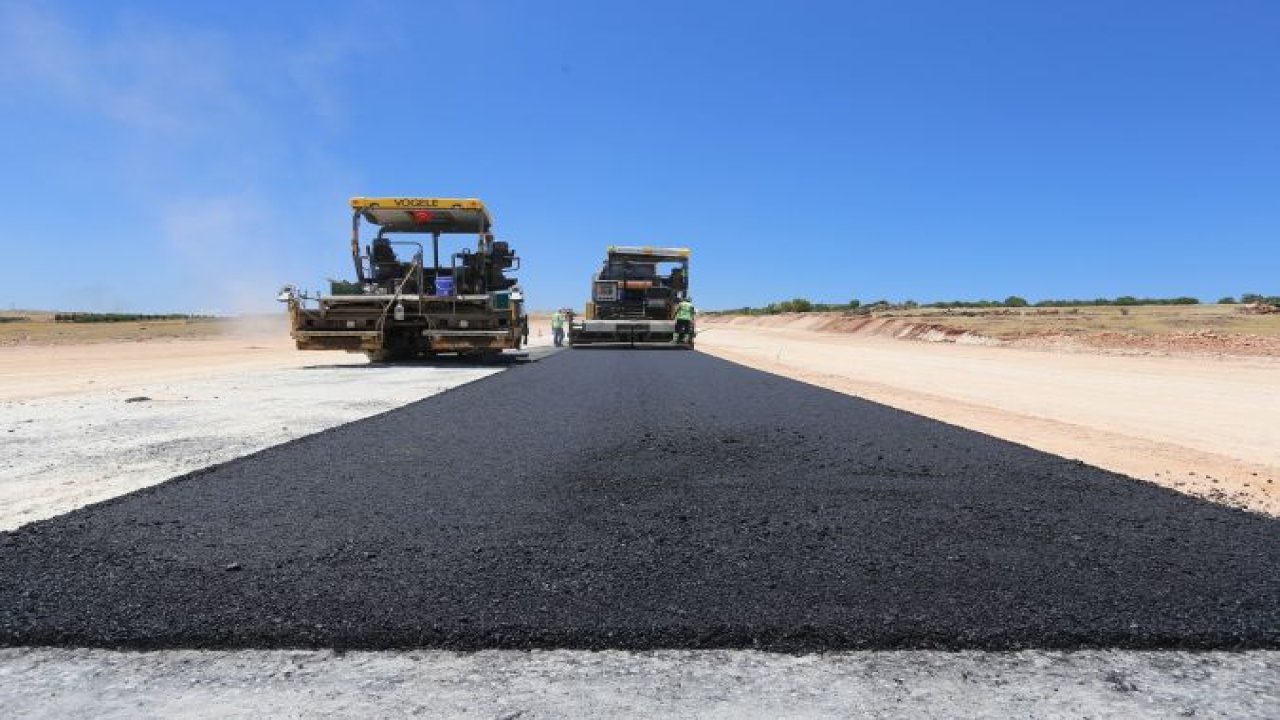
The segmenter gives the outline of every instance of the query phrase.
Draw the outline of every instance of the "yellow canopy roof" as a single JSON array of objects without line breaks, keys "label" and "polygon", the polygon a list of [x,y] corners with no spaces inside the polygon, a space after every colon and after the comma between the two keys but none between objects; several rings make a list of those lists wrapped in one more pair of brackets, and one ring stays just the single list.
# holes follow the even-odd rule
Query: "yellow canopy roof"
[{"label": "yellow canopy roof", "polygon": [[673,247],[669,248],[648,246],[610,246],[607,254],[614,255],[643,256],[659,259],[690,258],[691,250],[687,248],[679,248]]},{"label": "yellow canopy roof", "polygon": [[395,232],[462,233],[488,232],[492,224],[492,220],[483,202],[478,199],[468,198],[383,197],[378,198],[354,197],[349,201],[353,211],[365,218],[368,222],[382,226],[385,230]]}]

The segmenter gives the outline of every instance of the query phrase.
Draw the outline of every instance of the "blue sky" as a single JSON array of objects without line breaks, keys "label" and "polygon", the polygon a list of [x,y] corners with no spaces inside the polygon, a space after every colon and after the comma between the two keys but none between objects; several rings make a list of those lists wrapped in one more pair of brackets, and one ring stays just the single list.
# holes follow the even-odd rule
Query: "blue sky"
[{"label": "blue sky", "polygon": [[523,282],[533,307],[580,305],[606,244],[672,244],[694,248],[693,294],[702,308],[731,307],[799,296],[821,301],[1191,294],[1207,300],[1247,291],[1280,294],[1280,2],[1233,0],[721,2],[77,2],[0,0],[0,140],[4,306],[144,312],[272,310],[275,290],[287,281],[318,289],[327,277],[350,277],[347,197],[383,194],[477,196],[489,203],[499,232],[524,258]]}]

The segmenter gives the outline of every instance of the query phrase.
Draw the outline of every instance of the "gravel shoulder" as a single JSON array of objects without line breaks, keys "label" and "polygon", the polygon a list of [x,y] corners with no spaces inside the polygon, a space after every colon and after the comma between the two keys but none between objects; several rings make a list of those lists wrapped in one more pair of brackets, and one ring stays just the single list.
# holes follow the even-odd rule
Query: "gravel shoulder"
[{"label": "gravel shoulder", "polygon": [[33,400],[0,401],[0,530],[9,529],[113,497],[413,402],[501,371],[495,368],[437,367],[394,367],[354,364],[340,364],[224,373],[205,379],[133,384],[113,390]]},{"label": "gravel shoulder", "polygon": [[[509,364],[476,367],[446,360],[439,363],[391,366],[369,364],[363,356],[339,352],[298,352],[278,322],[261,318],[229,329],[224,335],[191,339],[0,347],[0,531],[8,530],[365,417],[377,414],[497,373]],[[534,354],[549,349],[539,336]]]},{"label": "gravel shoulder", "polygon": [[613,651],[352,652],[312,651],[167,651],[146,653],[22,648],[0,650],[0,708],[11,718],[257,718],[267,707],[275,717],[358,717],[561,718],[565,717],[830,718],[1006,718],[1125,717],[1272,718],[1280,700],[1280,652],[1219,653],[1090,651],[948,652],[866,652],[795,656],[747,651],[661,651],[637,653]]}]

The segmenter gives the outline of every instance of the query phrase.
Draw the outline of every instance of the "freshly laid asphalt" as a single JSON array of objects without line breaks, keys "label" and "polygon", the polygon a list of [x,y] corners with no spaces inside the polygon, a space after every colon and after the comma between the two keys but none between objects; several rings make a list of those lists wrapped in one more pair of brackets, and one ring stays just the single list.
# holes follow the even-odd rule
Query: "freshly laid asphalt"
[{"label": "freshly laid asphalt", "polygon": [[1212,504],[993,438],[686,351],[597,350],[568,351],[376,417],[346,425],[0,536],[0,644],[126,647],[758,648],[790,652],[869,648],[1280,648],[1280,522]]}]

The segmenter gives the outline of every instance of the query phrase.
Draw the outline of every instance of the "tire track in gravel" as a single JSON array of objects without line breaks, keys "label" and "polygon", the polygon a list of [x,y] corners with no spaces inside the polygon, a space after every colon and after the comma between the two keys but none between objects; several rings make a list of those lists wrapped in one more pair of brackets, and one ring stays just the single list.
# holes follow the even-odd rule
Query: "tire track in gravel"
[{"label": "tire track in gravel", "polygon": [[889,408],[689,352],[600,350],[570,351],[425,400],[0,536],[0,644],[123,647],[757,648],[794,652],[867,648],[1275,648],[1280,639],[1280,523]]}]

